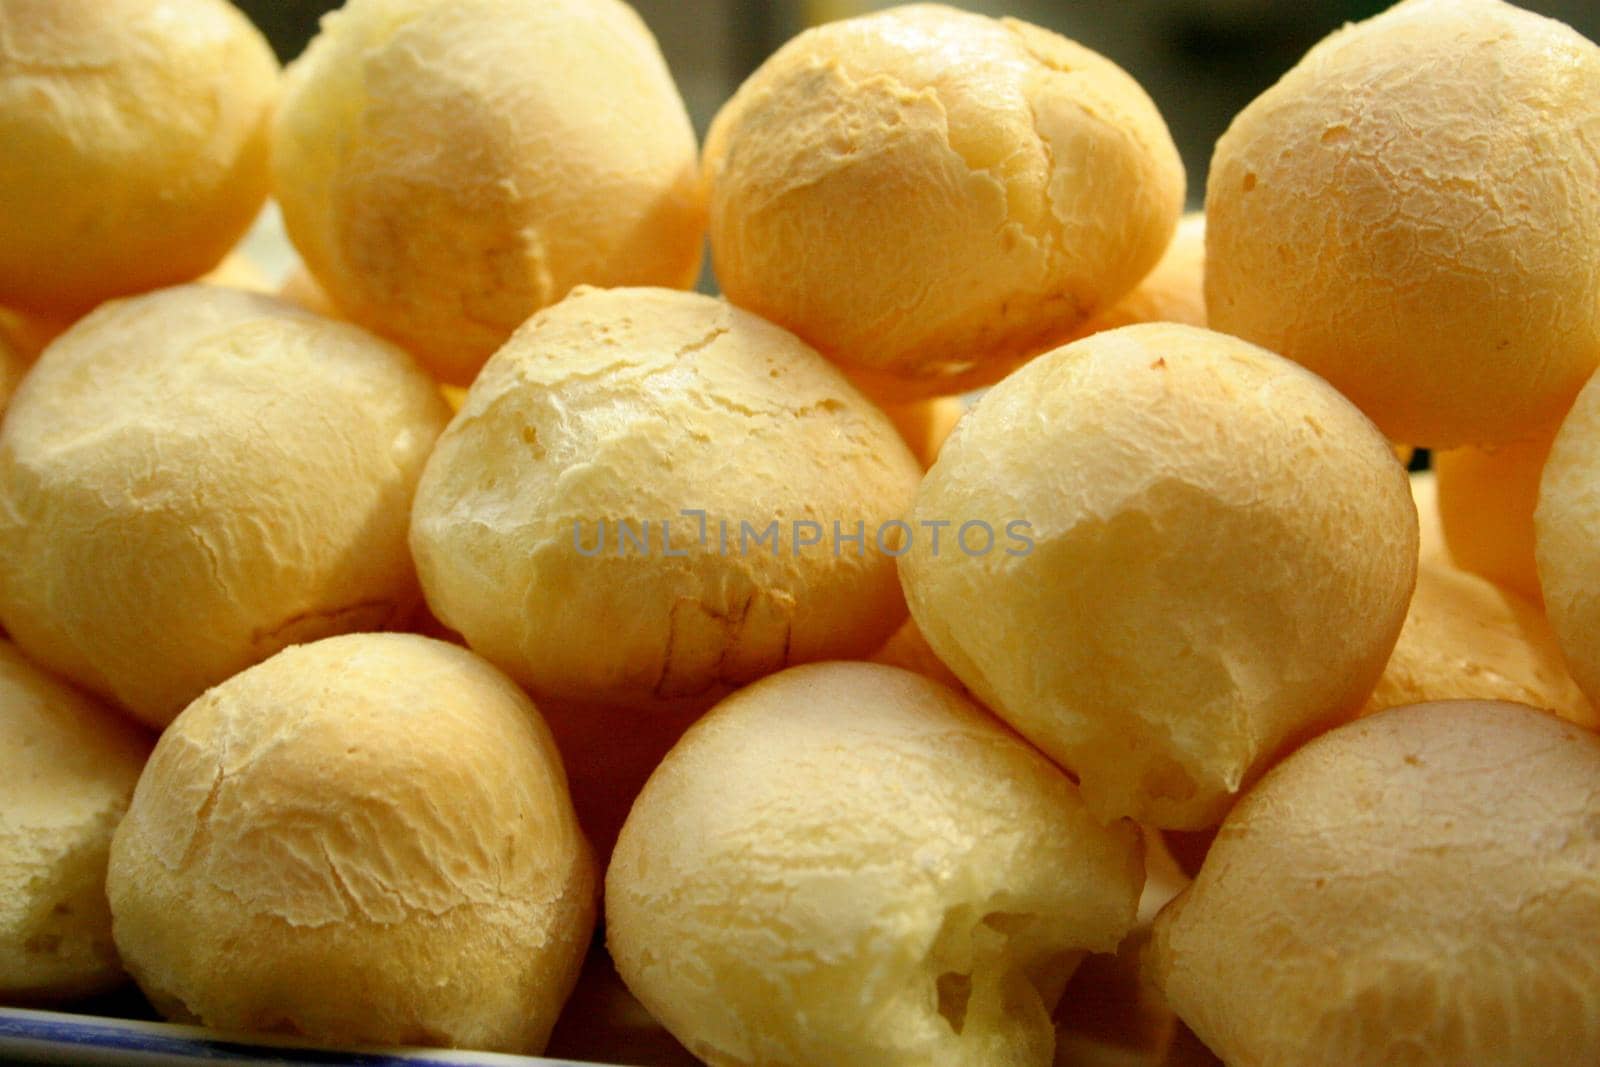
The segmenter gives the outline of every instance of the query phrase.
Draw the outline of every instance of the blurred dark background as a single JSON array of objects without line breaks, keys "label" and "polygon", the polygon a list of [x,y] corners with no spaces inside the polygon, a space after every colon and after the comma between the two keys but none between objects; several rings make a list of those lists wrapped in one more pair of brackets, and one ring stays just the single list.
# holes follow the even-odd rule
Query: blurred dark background
[{"label": "blurred dark background", "polygon": [[[1390,6],[1383,0],[1064,0],[960,0],[954,5],[995,15],[1009,14],[1056,30],[1112,58],[1140,81],[1159,105],[1184,156],[1190,177],[1190,200],[1196,207],[1203,196],[1203,178],[1212,146],[1233,115],[1284,72],[1317,40],[1343,23],[1368,17]],[[747,74],[785,40],[808,25],[891,5],[867,0],[634,0],[634,5],[655,32],[701,134],[720,105]],[[285,61],[297,55],[314,32],[320,14],[339,5],[338,0],[234,0],[261,26]],[[1600,0],[1534,0],[1518,5],[1566,21],[1591,39],[1600,40]]]}]

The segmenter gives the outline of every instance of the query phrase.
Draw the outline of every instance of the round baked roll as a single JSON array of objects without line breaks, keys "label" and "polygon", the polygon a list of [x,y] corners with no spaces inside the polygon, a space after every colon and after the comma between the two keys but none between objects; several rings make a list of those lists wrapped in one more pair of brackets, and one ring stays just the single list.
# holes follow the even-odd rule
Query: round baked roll
[{"label": "round baked roll", "polygon": [[685,1046],[708,1064],[1051,1064],[1056,1040],[1051,1013],[1085,951],[1111,952],[1134,923],[1143,872],[1139,831],[1131,823],[1102,824],[1091,816],[1068,777],[1005,728],[946,687],[909,672],[874,664],[833,662],[791,668],[733,694],[691,727],[650,778],[623,827],[606,881],[607,941],[620,973],[636,996]]},{"label": "round baked roll", "polygon": [[1561,1067],[1600,1060],[1600,944],[1583,933],[1600,925],[1600,740],[1585,730],[1517,704],[1456,701],[1392,709],[1322,735],[1277,766],[1229,813],[1194,882],[1159,917],[1146,968],[1181,1018],[1227,1063],[1343,1067],[1354,1064],[1471,1065],[1478,1067]]},{"label": "round baked roll", "polygon": [[449,414],[436,386],[405,353],[352,326],[323,319],[264,296],[213,286],[187,286],[104,305],[54,342],[28,375],[0,427],[0,619],[19,646],[38,662],[125,708],[147,724],[161,728],[202,691],[291,644],[337,633],[397,626],[410,617],[419,595],[406,541],[410,502],[425,459]]},{"label": "round baked roll", "polygon": [[346,315],[400,341],[442,379],[463,386],[526,318],[580,284],[693,286],[704,245],[705,207],[695,137],[682,101],[649,28],[622,0],[350,0],[323,21],[322,31],[289,70],[274,139],[275,190],[289,235],[317,282]]},{"label": "round baked roll", "polygon": [[793,335],[720,300],[667,289],[584,290],[533,317],[485,367],[430,460],[416,496],[410,540],[428,603],[441,622],[543,699],[624,709],[710,703],[728,691],[793,663],[870,655],[906,617],[894,561],[921,469],[887,418],[821,357]]},{"label": "round baked roll", "polygon": [[356,634],[294,647],[208,691],[173,722],[157,745],[114,840],[107,883],[117,946],[143,991],[164,1015],[224,1030],[289,1032],[324,1044],[437,1045],[537,1054],[577,977],[595,922],[596,871],[574,816],[559,755],[537,709],[507,678],[464,648],[410,634]]},{"label": "round baked roll", "polygon": [[104,300],[195,279],[217,265],[250,225],[268,195],[270,119],[278,93],[278,64],[266,41],[243,14],[225,0],[0,0],[0,205],[0,303],[60,318],[76,317]]},{"label": "round baked roll", "polygon": [[1600,48],[1569,27],[1496,0],[1405,0],[1378,16],[1335,32],[1239,114],[1216,144],[1207,182],[1206,291],[1209,325],[1300,361],[1344,392],[1395,441],[1434,448],[1508,443],[1558,418],[1600,359],[1600,260],[1574,250],[1600,247],[1600,126],[1591,103],[1600,92]]},{"label": "round baked roll", "polygon": [[1287,360],[1231,337],[1184,325],[1145,324],[1099,333],[1044,355],[991,389],[963,419],[920,487],[911,520],[916,538],[898,562],[912,615],[933,651],[979,699],[1075,775],[1092,810],[1104,818],[1129,816],[1166,830],[1214,826],[1238,792],[1295,743],[1346,718],[1372,690],[1401,630],[1418,563],[1418,526],[1405,472],[1377,428],[1327,383]]},{"label": "round baked roll", "polygon": [[1380,679],[1362,709],[1365,714],[1408,704],[1457,699],[1496,700],[1518,703],[1550,711],[1578,725],[1593,729],[1600,728],[1600,716],[1571,676],[1551,626],[1536,606],[1479,576],[1441,563],[1424,561],[1419,567],[1416,586],[1400,636]]},{"label": "round baked roll", "polygon": [[1184,202],[1184,168],[1161,116],[1139,85],[1108,59],[1064,37],[1014,19],[998,20],[934,4],[912,4],[807,30],[782,47],[752,74],[716,117],[708,135],[704,163],[711,196],[711,241],[717,278],[728,298],[796,332],[885,400],[947,395],[997,380],[1028,357],[1060,341],[1132,289],[1154,267],[1172,237]]},{"label": "round baked roll", "polygon": [[111,916],[106,900],[106,869],[113,832],[126,809],[151,744],[130,722],[28,663],[10,642],[0,640],[0,873],[0,1003],[67,1000],[104,991],[126,981],[113,941]]}]

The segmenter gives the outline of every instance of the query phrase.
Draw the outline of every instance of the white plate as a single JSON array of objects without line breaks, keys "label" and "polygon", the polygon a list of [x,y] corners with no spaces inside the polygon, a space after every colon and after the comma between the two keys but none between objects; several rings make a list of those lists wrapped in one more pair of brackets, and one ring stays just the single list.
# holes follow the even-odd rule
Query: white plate
[{"label": "white plate", "polygon": [[234,1065],[245,1067],[457,1067],[586,1067],[572,1061],[477,1052],[422,1049],[328,1050],[303,1042],[252,1037],[234,1039],[202,1028],[63,1013],[0,1007],[0,1061],[7,1063],[69,1064],[75,1067],[190,1067],[197,1064]]}]

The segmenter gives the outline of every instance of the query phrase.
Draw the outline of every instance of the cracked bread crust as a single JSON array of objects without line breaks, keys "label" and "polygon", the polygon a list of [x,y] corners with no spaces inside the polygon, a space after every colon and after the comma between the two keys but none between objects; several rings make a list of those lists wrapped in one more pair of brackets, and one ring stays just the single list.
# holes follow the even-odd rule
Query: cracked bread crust
[{"label": "cracked bread crust", "polygon": [[202,691],[294,642],[398,624],[409,618],[419,594],[405,542],[410,502],[422,465],[449,412],[435,385],[404,353],[354,327],[326,320],[269,298],[215,287],[192,285],[104,306],[57,340],[18,391],[0,437],[0,619],[29,656],[160,728]]},{"label": "cracked bread crust", "polygon": [[1410,0],[1331,35],[1236,117],[1216,145],[1207,186],[1206,293],[1209,325],[1296,360],[1336,385],[1394,441],[1434,448],[1512,443],[1559,418],[1600,360],[1600,191],[1600,49],[1566,25],[1494,0]]},{"label": "cracked bread crust", "polygon": [[1600,740],[1587,731],[1522,705],[1482,701],[1448,701],[1390,709],[1322,735],[1279,764],[1230,812],[1193,883],[1161,912],[1145,956],[1145,970],[1173,1009],[1223,1061],[1243,1067],[1347,1067],[1358,1063],[1420,1067],[1563,1067],[1600,1060],[1600,952],[1589,934],[1600,922]]},{"label": "cracked bread crust", "polygon": [[705,207],[695,136],[681,98],[649,28],[620,0],[454,0],[353,0],[328,16],[319,35],[289,70],[274,137],[276,188],[288,232],[316,280],[347,315],[400,341],[444,381],[464,386],[528,315],[561,299],[577,284],[693,286],[703,254]]},{"label": "cracked bread crust", "polygon": [[119,986],[126,979],[114,948],[105,888],[107,857],[114,829],[124,813],[149,750],[150,740],[123,718],[31,665],[9,642],[0,640],[0,757],[8,761],[0,778],[0,997],[7,1002],[47,1002],[86,996]]},{"label": "cracked bread crust", "polygon": [[[909,509],[921,468],[887,418],[809,347],[784,330],[719,300],[670,290],[580,290],[532,319],[486,367],[430,460],[418,490],[410,543],[434,614],[541,698],[624,707],[712,701],[729,690],[796,662],[870,655],[905,617],[893,558],[873,545],[874,532]],[[833,552],[831,542],[795,554],[787,541],[795,520],[866,531],[865,552]],[[759,529],[776,522],[786,543],[779,552],[738,542],[744,521]],[[618,525],[648,523],[649,550],[624,549]],[[687,508],[705,511],[705,538],[696,519],[682,515]],[[661,522],[670,523],[671,556],[662,542]]]},{"label": "cracked bread crust", "polygon": [[713,122],[704,153],[711,198],[711,238],[717,277],[729,299],[790,329],[855,375],[872,395],[891,401],[958,392],[996,380],[1027,357],[1059,342],[1132,289],[1157,261],[1175,231],[1185,194],[1182,164],[1159,113],[1141,88],[1111,61],[1060,36],[1016,20],[997,20],[921,3],[811,29],[784,46],[748,79]]},{"label": "cracked bread crust", "polygon": [[981,701],[1078,777],[1087,804],[1101,817],[1131,817],[1163,829],[1198,829],[1218,823],[1235,796],[1296,741],[1339,722],[1372,690],[1401,630],[1418,563],[1418,520],[1405,473],[1382,435],[1344,397],[1303,368],[1243,341],[1196,327],[1154,322],[1099,333],[1042,356],[987,393],[962,422],[919,489],[913,520],[986,521],[997,529],[1015,515],[1028,518],[1035,549],[1026,555],[967,559],[917,548],[898,561],[910,610],[931,649]]},{"label": "cracked bread crust", "polygon": [[1083,952],[1113,950],[1133,924],[1144,868],[1137,829],[1127,821],[1104,826],[1090,814],[1070,779],[1014,734],[955,692],[911,672],[877,664],[835,662],[794,667],[737,692],[692,726],[654,773],[628,816],[606,878],[607,939],[619,972],[637,997],[697,1056],[716,1067],[746,1064],[1050,1064],[1055,1037],[1050,1015]]},{"label": "cracked bread crust", "polygon": [[0,179],[0,303],[54,319],[70,319],[111,298],[195,279],[215,267],[246,232],[268,195],[271,114],[278,95],[279,68],[267,41],[244,14],[226,0],[8,0],[0,9],[0,140],[7,148]]},{"label": "cracked bread crust", "polygon": [[173,723],[159,743],[113,847],[109,891],[118,945],[140,984],[165,1014],[219,1028],[278,1031],[341,1043],[449,1045],[537,1053],[570,990],[593,928],[597,874],[572,810],[565,774],[546,725],[531,702],[505,677],[466,649],[410,634],[359,634],[294,647],[211,690]]}]

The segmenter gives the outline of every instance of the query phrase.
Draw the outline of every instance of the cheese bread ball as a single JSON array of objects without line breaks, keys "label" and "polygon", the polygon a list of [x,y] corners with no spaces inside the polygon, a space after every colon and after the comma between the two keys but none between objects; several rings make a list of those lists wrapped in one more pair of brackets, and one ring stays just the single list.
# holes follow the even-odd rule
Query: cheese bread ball
[{"label": "cheese bread ball", "polygon": [[1399,639],[1381,678],[1362,710],[1362,715],[1405,704],[1456,699],[1500,700],[1549,710],[1578,725],[1600,730],[1600,717],[1573,680],[1548,622],[1536,606],[1476,575],[1439,563],[1424,563],[1419,566],[1416,586]]},{"label": "cheese bread ball", "polygon": [[44,1001],[84,996],[118,986],[125,978],[112,940],[111,917],[105,896],[106,866],[113,832],[125,812],[149,748],[149,741],[124,719],[34,667],[10,643],[0,639],[0,846],[0,1003]]},{"label": "cheese bread ball", "polygon": [[221,1029],[287,1032],[329,1044],[444,1045],[537,1054],[577,977],[594,926],[596,871],[574,816],[559,755],[539,712],[511,681],[465,649],[410,634],[356,634],[292,648],[214,688],[186,709],[159,741],[114,841],[107,884],[118,949],[141,987],[163,1014]]},{"label": "cheese bread ball", "polygon": [[1231,811],[1193,884],[1160,915],[1147,967],[1180,1017],[1227,1063],[1241,1065],[1462,1067],[1563,1067],[1600,1060],[1600,943],[1590,935],[1600,921],[1600,738],[1556,718],[1505,702],[1447,702],[1397,708],[1340,728],[1306,745],[1273,771]]},{"label": "cheese bread ball", "polygon": [[419,593],[406,542],[410,503],[425,460],[449,413],[433,382],[401,351],[350,325],[325,320],[264,296],[198,284],[106,304],[56,340],[30,372],[0,427],[0,620],[22,649],[42,665],[113,701],[151,726],[162,727],[202,691],[295,642],[404,623]]},{"label": "cheese bread ball", "polygon": [[441,621],[542,699],[640,709],[690,701],[704,707],[727,691],[796,662],[866,656],[881,644],[906,617],[894,562],[921,469],[886,417],[816,353],[793,335],[720,300],[667,289],[582,290],[532,318],[486,366],[429,462],[414,507],[411,544],[428,603]]},{"label": "cheese bread ball", "polygon": [[1538,501],[1541,476],[1558,424],[1534,432],[1525,439],[1490,449],[1462,448],[1436,453],[1432,459],[1438,482],[1438,512],[1452,559],[1460,566],[1539,604],[1543,598],[1535,558],[1534,510]]},{"label": "cheese bread ball", "polygon": [[1559,416],[1600,358],[1600,258],[1573,251],[1600,247],[1600,111],[1600,49],[1566,26],[1495,0],[1406,0],[1383,14],[1330,35],[1239,115],[1216,145],[1207,186],[1206,290],[1209,324],[1295,359],[1333,382],[1395,440],[1438,448],[1506,443]]},{"label": "cheese bread ball", "polygon": [[1129,294],[1081,328],[1079,337],[1127,325],[1150,322],[1170,322],[1202,327],[1207,325],[1204,292],[1205,216],[1200,211],[1183,216],[1169,246],[1158,263]]},{"label": "cheese bread ball", "polygon": [[728,298],[798,333],[884,399],[950,394],[997,379],[1123,297],[1156,263],[1172,236],[1184,202],[1184,170],[1166,127],[1151,100],[1125,72],[1102,56],[1053,33],[1013,19],[997,20],[933,4],[915,4],[809,29],[785,45],[750,77],[716,117],[706,143],[706,172],[711,192],[711,239],[717,278]]},{"label": "cheese bread ball", "polygon": [[1234,338],[1190,326],[1148,323],[1097,334],[1042,356],[992,389],[964,419],[921,486],[911,520],[918,538],[899,562],[910,611],[931,647],[980,700],[1077,776],[1091,809],[1104,818],[1128,816],[1164,829],[1200,829],[1219,821],[1234,795],[1287,746],[1347,715],[1370,692],[1394,646],[1412,589],[1418,554],[1417,519],[1404,471],[1375,427],[1331,387],[1299,366]]},{"label": "cheese bread ball", "polygon": [[1600,570],[1600,379],[1598,375],[1581,393],[1556,434],[1543,467],[1534,514],[1535,556],[1545,609],[1573,675],[1591,701],[1600,701],[1600,588],[1594,577]]},{"label": "cheese bread ball", "polygon": [[214,267],[244,233],[266,198],[269,180],[270,121],[278,90],[278,64],[265,40],[247,18],[225,0],[0,0],[0,205],[0,304],[69,319],[110,298],[194,279]]},{"label": "cheese bread ball", "polygon": [[289,236],[318,282],[349,316],[402,342],[444,380],[463,385],[531,313],[560,299],[577,284],[693,286],[703,251],[705,208],[695,139],[685,108],[649,29],[622,0],[351,0],[324,19],[322,32],[289,71],[274,140],[275,188]]},{"label": "cheese bread ball", "polygon": [[942,397],[899,404],[883,404],[884,411],[923,468],[930,467],[955,426],[966,410],[966,404],[958,397]]},{"label": "cheese bread ball", "polygon": [[786,670],[730,696],[689,731],[652,775],[623,828],[606,881],[607,941],[621,975],[638,998],[689,1050],[713,1067],[747,1064],[828,1065],[1051,1064],[1055,1036],[1050,1014],[1083,953],[1113,951],[1134,922],[1143,874],[1139,830],[1128,822],[1105,826],[1091,817],[1070,780],[1029,746],[954,692],[908,671],[865,663],[825,663]]}]

